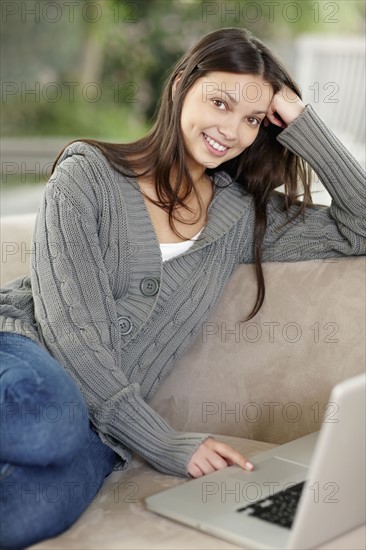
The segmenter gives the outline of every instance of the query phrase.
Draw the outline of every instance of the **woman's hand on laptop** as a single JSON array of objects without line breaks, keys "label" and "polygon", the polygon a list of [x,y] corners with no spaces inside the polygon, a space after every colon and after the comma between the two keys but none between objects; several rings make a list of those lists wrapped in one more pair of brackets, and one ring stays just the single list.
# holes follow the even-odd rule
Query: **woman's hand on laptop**
[{"label": "woman's hand on laptop", "polygon": [[212,438],[208,438],[197,449],[192,456],[188,464],[188,472],[191,477],[196,478],[226,467],[234,464],[238,465],[246,470],[253,470],[254,466],[247,458],[231,447]]}]

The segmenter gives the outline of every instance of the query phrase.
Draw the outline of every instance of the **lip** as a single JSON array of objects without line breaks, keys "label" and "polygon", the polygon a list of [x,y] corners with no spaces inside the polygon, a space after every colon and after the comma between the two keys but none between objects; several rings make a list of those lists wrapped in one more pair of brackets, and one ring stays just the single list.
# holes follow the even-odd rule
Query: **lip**
[{"label": "lip", "polygon": [[206,146],[206,147],[210,153],[215,155],[216,156],[221,157],[225,155],[230,148],[218,141],[216,142],[223,146],[228,148],[224,151],[220,151],[212,147],[209,143],[205,138],[205,136],[210,137],[208,138],[215,139],[210,136],[204,133],[202,133],[202,139]]}]

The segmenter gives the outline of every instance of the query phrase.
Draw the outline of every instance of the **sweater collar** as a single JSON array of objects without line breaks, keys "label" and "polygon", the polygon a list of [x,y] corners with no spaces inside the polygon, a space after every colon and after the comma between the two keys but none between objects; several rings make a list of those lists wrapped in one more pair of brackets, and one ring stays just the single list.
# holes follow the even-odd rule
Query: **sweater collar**
[{"label": "sweater collar", "polygon": [[[214,178],[215,191],[208,208],[208,212],[207,221],[199,237],[188,250],[180,256],[186,255],[203,248],[222,237],[237,223],[240,218],[249,218],[252,203],[251,196],[243,190],[237,182],[231,180],[231,177],[224,171],[214,173],[213,180]],[[161,260],[160,246],[149,214],[147,209],[139,186],[135,178],[123,178],[132,191],[126,193],[125,199],[127,203],[127,214],[138,211],[143,212],[143,217],[148,230],[144,240],[150,251],[157,250]],[[135,233],[134,227],[134,233],[136,236],[139,232]]]},{"label": "sweater collar", "polygon": [[[92,162],[96,157],[103,163],[105,169],[114,172],[112,177],[116,182],[125,202],[132,246],[141,254],[148,253],[148,259],[155,258],[151,265],[151,271],[161,271],[163,263],[159,243],[139,186],[135,178],[124,176],[116,170],[112,168],[105,157],[98,149],[83,142],[74,142],[66,148],[59,161],[73,154],[80,154],[88,156]],[[243,190],[241,186],[236,182],[224,171],[220,171],[213,174],[215,190],[214,195],[209,205],[207,221],[199,238],[181,257],[203,248],[222,237],[242,218],[244,223],[248,223],[249,219],[253,215],[252,202],[251,196]]]}]

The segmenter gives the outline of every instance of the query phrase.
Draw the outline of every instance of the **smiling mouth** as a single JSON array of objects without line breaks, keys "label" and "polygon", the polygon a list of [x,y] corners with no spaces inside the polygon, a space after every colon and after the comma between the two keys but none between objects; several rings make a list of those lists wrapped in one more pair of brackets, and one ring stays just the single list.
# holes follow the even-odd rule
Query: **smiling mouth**
[{"label": "smiling mouth", "polygon": [[226,146],[225,146],[214,140],[214,139],[207,135],[203,133],[203,136],[205,140],[209,143],[209,145],[219,152],[223,152],[222,153],[228,150],[230,148]]}]

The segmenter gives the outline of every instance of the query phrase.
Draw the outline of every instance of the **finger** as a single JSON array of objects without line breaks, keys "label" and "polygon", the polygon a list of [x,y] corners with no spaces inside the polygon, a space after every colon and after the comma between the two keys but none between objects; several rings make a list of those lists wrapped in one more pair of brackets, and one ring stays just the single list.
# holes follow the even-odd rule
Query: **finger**
[{"label": "finger", "polygon": [[278,121],[276,119],[276,107],[273,101],[270,105],[266,114],[265,120],[266,120],[271,123],[274,124],[278,125]]},{"label": "finger", "polygon": [[193,477],[200,477],[209,473],[228,467],[228,462],[221,457],[215,453],[210,459],[200,461],[199,463],[195,463],[189,468],[188,473]]},{"label": "finger", "polygon": [[193,464],[189,467],[188,471],[189,475],[193,478],[195,478],[202,477],[204,474],[197,464]]},{"label": "finger", "polygon": [[230,460],[232,464],[236,464],[249,471],[254,469],[254,466],[247,458],[231,447],[223,443],[217,442],[219,441],[214,441],[212,445],[214,446],[213,450],[214,450],[227,460]]},{"label": "finger", "polygon": [[209,457],[200,457],[200,459],[198,463],[199,468],[200,468],[204,475],[214,472],[217,469],[211,463],[209,459]]},{"label": "finger", "polygon": [[[237,464],[237,462],[232,459],[228,458],[226,458],[226,462],[227,462],[229,466]],[[248,462],[246,463],[250,463],[253,467],[253,465],[244,455],[240,455]],[[247,469],[246,467],[245,469]],[[241,464],[240,465],[241,467]]]},{"label": "finger", "polygon": [[214,452],[211,451],[209,455],[208,454],[207,459],[214,469],[215,470],[219,470],[225,468],[229,465],[227,461],[221,455],[214,451]]},{"label": "finger", "polygon": [[202,473],[202,475],[206,475],[215,471],[215,469],[207,459],[206,457],[199,457],[194,463],[199,469]]},{"label": "finger", "polygon": [[267,118],[269,119],[271,123],[279,127],[284,128],[286,127],[286,124],[278,114],[279,113],[273,112],[273,113],[268,112],[267,114]]}]

